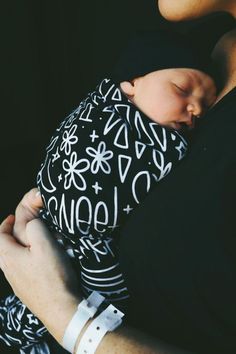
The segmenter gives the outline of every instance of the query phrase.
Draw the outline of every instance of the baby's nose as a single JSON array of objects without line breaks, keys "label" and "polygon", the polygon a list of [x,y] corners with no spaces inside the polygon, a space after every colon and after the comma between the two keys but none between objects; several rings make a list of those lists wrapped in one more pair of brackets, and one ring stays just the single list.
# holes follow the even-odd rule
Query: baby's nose
[{"label": "baby's nose", "polygon": [[191,103],[187,105],[187,111],[193,115],[193,116],[198,117],[203,114],[203,108],[201,103],[200,102],[196,100],[194,103]]}]

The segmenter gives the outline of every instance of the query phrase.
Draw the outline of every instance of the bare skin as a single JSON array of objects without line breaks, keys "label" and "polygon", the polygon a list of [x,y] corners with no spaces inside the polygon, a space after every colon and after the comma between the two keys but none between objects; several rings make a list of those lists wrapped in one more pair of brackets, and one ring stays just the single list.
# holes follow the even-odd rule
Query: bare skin
[{"label": "bare skin", "polygon": [[[236,28],[223,36],[218,42],[213,51],[212,56],[215,63],[218,68],[218,71],[220,75],[221,83],[223,88],[220,94],[219,94],[215,103],[219,101],[223,96],[236,86],[236,65],[235,67],[236,59]],[[231,55],[227,55],[228,52]]]},{"label": "bare skin", "polygon": [[158,0],[157,2],[161,13],[167,20],[174,21],[179,21],[195,19],[213,12],[221,11],[225,11],[230,13],[236,17],[236,4],[234,0],[177,0],[179,1],[173,0]]},{"label": "bare skin", "polygon": [[212,78],[203,72],[198,70],[187,68],[172,68],[170,69],[158,70],[141,77],[135,78],[131,82],[127,81],[121,82],[120,86],[122,90],[136,106],[150,118],[157,123],[177,130],[181,129],[183,125],[187,125],[190,129],[194,127],[195,118],[200,118],[214,102],[216,98],[216,89]]},{"label": "bare skin", "polygon": [[38,213],[40,208],[43,207],[43,203],[41,197],[37,188],[33,188],[27,193],[24,196],[18,205],[15,212],[15,222],[13,230],[13,234],[16,239],[21,243],[26,246],[28,246],[28,243],[27,238],[25,234],[26,226],[28,222],[38,217]]},{"label": "bare skin", "polygon": [[[80,300],[80,295],[74,286],[72,290],[72,285],[78,285],[73,278],[73,272],[69,262],[62,258],[63,251],[55,247],[56,243],[42,226],[39,220],[35,219],[27,224],[25,236],[30,247],[26,247],[18,243],[13,234],[14,217],[10,216],[0,226],[0,261],[1,267],[7,279],[15,292],[21,299],[43,322],[54,337],[60,342],[67,324],[75,310],[77,304]],[[106,335],[96,353],[124,354],[141,353],[171,354],[186,353],[185,351],[170,347],[154,338],[145,335],[135,330],[124,326],[110,334]],[[160,0],[162,13],[173,20],[188,19],[218,10],[221,2],[222,10],[228,11],[236,16],[236,1],[208,0]],[[228,44],[232,50],[230,54],[231,58],[226,60],[225,71],[228,76],[225,80],[223,89],[219,97],[221,98],[236,85],[235,69],[236,55],[234,32],[222,40],[215,49],[214,54],[215,59],[221,61],[220,56],[228,53]],[[37,282],[35,282],[35,274],[37,274]],[[60,289],[60,295],[56,294]],[[24,284],[28,284],[27,289]]]},{"label": "bare skin", "polygon": [[[15,218],[12,214],[0,224],[0,266],[3,271],[6,278],[11,285],[14,292],[22,301],[44,324],[57,341],[61,343],[65,330],[77,307],[81,299],[78,288],[79,288],[78,280],[73,270],[68,257],[53,238],[44,225],[39,219],[33,219],[27,223],[24,234],[27,240],[28,247],[24,246],[15,239],[13,235],[13,229]],[[125,326],[112,333],[107,334],[96,352],[99,354],[105,353],[116,354],[144,354],[142,353],[152,354],[156,353],[163,354],[188,354],[183,350],[178,350],[158,340],[129,327]],[[37,274],[37,281],[34,275]]]}]

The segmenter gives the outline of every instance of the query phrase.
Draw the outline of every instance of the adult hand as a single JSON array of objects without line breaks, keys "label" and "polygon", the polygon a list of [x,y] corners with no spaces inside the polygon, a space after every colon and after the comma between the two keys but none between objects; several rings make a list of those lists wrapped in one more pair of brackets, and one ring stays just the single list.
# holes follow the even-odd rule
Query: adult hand
[{"label": "adult hand", "polygon": [[[13,289],[15,293],[28,308],[43,322],[45,326],[58,342],[62,344],[62,339],[66,328],[76,310],[78,304],[82,299],[79,297],[78,282],[67,255],[53,239],[45,226],[39,219],[35,219],[29,222],[26,227],[26,232],[30,246],[26,247],[17,241],[12,234],[15,216],[10,216],[0,224],[0,266]],[[187,354],[186,351],[176,349],[158,340],[126,326],[120,328],[114,332],[107,334],[97,349],[98,354],[108,353],[113,354],[121,353],[128,354],[159,354],[163,353],[170,354]]]},{"label": "adult hand", "polygon": [[21,243],[26,246],[28,246],[27,236],[25,231],[27,223],[32,220],[38,217],[40,209],[43,207],[43,202],[38,189],[34,188],[29,191],[29,192],[25,194],[20,202],[17,207],[15,213],[15,222],[13,228],[13,234],[16,239]]},{"label": "adult hand", "polygon": [[[74,271],[71,265],[70,260],[66,253],[52,237],[50,233],[42,222],[38,219],[34,219],[26,225],[26,233],[29,246],[26,247],[18,242],[13,235],[13,227],[15,218],[11,214],[0,226],[0,266],[5,276],[12,288],[14,292],[29,309],[39,318],[60,343],[66,327],[73,315],[79,302],[79,291],[78,280]],[[66,304],[67,311],[63,311]]]}]

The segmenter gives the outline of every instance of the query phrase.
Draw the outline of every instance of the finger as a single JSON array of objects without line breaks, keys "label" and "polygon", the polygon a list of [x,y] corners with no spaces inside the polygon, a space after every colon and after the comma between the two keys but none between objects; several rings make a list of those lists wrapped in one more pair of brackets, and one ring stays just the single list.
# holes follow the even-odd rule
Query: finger
[{"label": "finger", "polygon": [[29,192],[25,194],[20,202],[17,207],[16,210],[15,215],[16,213],[16,230],[18,229],[19,225],[17,225],[18,221],[24,224],[20,226],[22,226],[33,218],[37,218],[39,215],[39,211],[43,206],[43,204],[41,196],[37,188],[32,188]]},{"label": "finger", "polygon": [[10,215],[4,220],[3,221],[0,226],[0,232],[3,233],[7,233],[12,234],[14,224],[15,220],[15,216],[14,215]]},{"label": "finger", "polygon": [[30,207],[34,209],[39,209],[43,207],[43,203],[40,192],[37,188],[34,188],[29,191],[29,192],[25,194],[21,201],[22,205]]}]

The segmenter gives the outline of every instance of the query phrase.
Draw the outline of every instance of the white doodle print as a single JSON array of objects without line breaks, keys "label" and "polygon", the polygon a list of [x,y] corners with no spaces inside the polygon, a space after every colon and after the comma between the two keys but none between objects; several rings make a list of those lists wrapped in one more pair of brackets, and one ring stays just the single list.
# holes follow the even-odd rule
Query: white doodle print
[{"label": "white doodle print", "polygon": [[185,156],[186,152],[186,144],[184,144],[181,140],[178,146],[176,146],[176,149],[179,153],[179,160],[180,160]]},{"label": "white doodle print", "polygon": [[153,151],[153,160],[156,167],[158,168],[159,172],[159,176],[158,180],[160,180],[169,173],[172,167],[172,162],[167,162],[167,164],[164,163],[166,163],[165,160],[163,153],[155,149]]},{"label": "white doodle print", "polygon": [[63,133],[62,138],[63,141],[62,142],[60,148],[61,151],[65,150],[66,155],[69,155],[71,152],[72,145],[77,143],[78,139],[78,137],[74,135],[76,131],[77,127],[78,126],[74,125],[70,128],[69,133],[67,130]]},{"label": "white doodle print", "polygon": [[121,153],[118,157],[118,170],[120,178],[121,183],[124,183],[128,172],[131,165],[132,159],[132,157],[131,156],[121,155]]},{"label": "white doodle print", "polygon": [[136,157],[139,159],[141,158],[146,148],[146,145],[138,141],[136,141],[135,144]]},{"label": "white doodle print", "polygon": [[90,135],[91,141],[93,142],[96,140],[94,139],[100,138],[98,137],[100,136],[96,135],[96,131],[94,129],[91,135],[90,133]]},{"label": "white doodle print", "polygon": [[67,189],[71,188],[71,185],[74,185],[77,189],[81,190],[85,190],[86,188],[86,183],[85,179],[82,174],[84,172],[89,169],[89,161],[85,159],[81,159],[81,160],[77,159],[77,155],[75,151],[71,154],[70,159],[70,161],[66,160],[63,160],[63,170],[67,172],[65,176],[65,179],[64,188]]},{"label": "white doodle print", "polygon": [[91,187],[94,188],[96,194],[97,194],[100,192],[98,191],[104,189],[100,186],[99,185],[97,181],[96,181],[94,185]]},{"label": "white doodle print", "polygon": [[60,158],[60,155],[58,151],[59,150],[57,147],[56,153],[51,155],[53,156],[52,163],[53,163],[58,159]]},{"label": "white doodle print", "polygon": [[[120,268],[118,243],[120,226],[124,224],[132,212],[144,199],[149,192],[156,186],[157,182],[167,175],[186,153],[187,144],[184,138],[176,131],[167,129],[153,122],[133,105],[123,94],[116,83],[109,79],[104,79],[93,92],[89,94],[71,114],[59,125],[46,150],[46,155],[36,180],[45,205],[39,214],[50,230],[61,237],[55,236],[71,257],[80,279],[82,293],[86,296],[95,289],[106,297],[106,301],[114,303],[125,311],[126,302],[129,296],[123,275]],[[3,329],[0,335],[0,340],[10,346],[17,346],[22,354],[50,354],[50,349],[45,342],[46,329],[15,296],[0,302],[0,321]]]},{"label": "white doodle print", "polygon": [[116,137],[114,141],[114,145],[118,147],[118,148],[127,149],[128,149],[129,145],[128,136],[128,130],[126,125],[122,125],[119,129],[117,133]]},{"label": "white doodle print", "polygon": [[35,345],[27,346],[24,348],[20,349],[20,354],[50,354],[51,352],[47,344],[48,343],[43,342]]},{"label": "white doodle print", "polygon": [[113,152],[110,150],[106,150],[106,143],[103,141],[101,141],[98,146],[97,150],[89,146],[86,150],[87,153],[94,158],[91,164],[91,171],[93,174],[97,174],[100,168],[104,173],[108,174],[111,172],[111,168],[107,160],[111,159],[113,156]]},{"label": "white doodle print", "polygon": [[[147,171],[140,171],[134,178],[132,184],[132,192],[136,203],[139,204],[142,199],[142,193],[140,197],[138,197],[138,196],[140,188],[139,186],[142,184],[143,185],[145,190],[147,194],[150,189],[151,183],[150,173]],[[141,183],[140,181],[141,179]]]},{"label": "white doodle print", "polygon": [[24,354],[24,347],[32,346],[32,344],[40,342],[44,336],[47,332],[44,326],[40,322],[33,314],[29,314],[28,310],[15,295],[10,295],[4,300],[0,301],[1,321],[6,325],[0,328],[4,328],[4,334],[1,329],[0,339],[8,346],[16,346],[22,349]]}]

